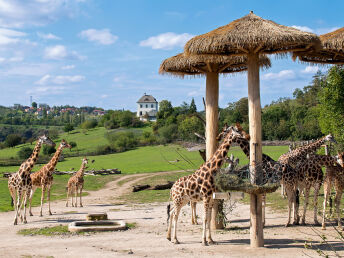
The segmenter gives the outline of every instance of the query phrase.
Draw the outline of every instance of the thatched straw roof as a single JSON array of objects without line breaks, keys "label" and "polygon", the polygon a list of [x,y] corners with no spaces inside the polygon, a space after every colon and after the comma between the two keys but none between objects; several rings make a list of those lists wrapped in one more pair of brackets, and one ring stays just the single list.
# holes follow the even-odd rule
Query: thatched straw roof
[{"label": "thatched straw roof", "polygon": [[298,57],[301,62],[307,62],[325,64],[344,64],[344,27],[337,30],[326,34],[321,35],[320,37],[322,48],[316,50],[312,49],[307,51],[297,52],[293,52],[293,61]]},{"label": "thatched straw roof", "polygon": [[[191,55],[187,56],[183,53],[177,55],[164,60],[160,66],[159,71],[160,74],[171,74],[178,77],[182,77],[182,79],[185,75],[198,76],[204,76],[208,72],[216,72],[224,74],[247,71],[247,58],[243,56],[238,56],[230,57],[232,56],[214,55]],[[261,68],[267,68],[271,67],[271,63],[269,58],[264,55],[261,55],[259,60]]]},{"label": "thatched straw roof", "polygon": [[250,52],[271,54],[274,53],[282,53],[299,49],[301,50],[315,46],[320,43],[317,35],[308,32],[304,32],[294,28],[280,25],[272,21],[263,19],[252,12],[251,13],[226,25],[204,34],[196,36],[188,41],[184,48],[186,54],[211,54],[242,55]]}]

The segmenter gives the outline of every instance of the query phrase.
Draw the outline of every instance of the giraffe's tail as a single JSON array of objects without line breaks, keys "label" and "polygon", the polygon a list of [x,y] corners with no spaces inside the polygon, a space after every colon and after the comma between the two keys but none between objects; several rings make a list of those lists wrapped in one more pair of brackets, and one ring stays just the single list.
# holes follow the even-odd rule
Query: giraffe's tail
[{"label": "giraffe's tail", "polygon": [[170,211],[171,207],[170,202],[167,206],[167,225],[169,223],[170,215]]},{"label": "giraffe's tail", "polygon": [[12,208],[14,205],[14,201],[11,195],[11,204]]}]

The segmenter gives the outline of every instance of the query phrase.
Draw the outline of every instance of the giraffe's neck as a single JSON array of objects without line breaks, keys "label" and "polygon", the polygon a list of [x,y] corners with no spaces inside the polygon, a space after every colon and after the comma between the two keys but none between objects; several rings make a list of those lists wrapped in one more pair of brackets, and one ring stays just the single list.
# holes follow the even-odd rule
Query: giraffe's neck
[{"label": "giraffe's neck", "polygon": [[63,149],[63,145],[60,145],[53,156],[49,162],[49,163],[46,164],[42,170],[48,173],[51,172],[53,172],[58,162],[58,161]]},{"label": "giraffe's neck", "polygon": [[224,139],[224,140],[213,155],[204,165],[208,167],[207,171],[211,174],[214,175],[222,165],[228,152],[231,145],[233,141],[233,137],[230,135]]},{"label": "giraffe's neck", "polygon": [[42,144],[43,143],[39,140],[38,140],[32,153],[28,159],[24,162],[21,165],[18,172],[21,176],[24,175],[29,175],[33,167],[37,161],[40,151]]},{"label": "giraffe's neck", "polygon": [[86,164],[82,163],[82,164],[79,170],[76,174],[77,177],[83,177],[84,176],[84,172],[86,167]]},{"label": "giraffe's neck", "polygon": [[[247,157],[249,160],[250,158],[250,145],[248,140],[244,138],[240,137],[238,137],[234,139],[233,142],[236,142],[240,147],[244,153]],[[262,157],[262,162],[269,162],[274,161],[270,156],[263,154]]]},{"label": "giraffe's neck", "polygon": [[338,163],[336,157],[327,155],[318,155],[314,154],[310,156],[310,162],[315,163],[322,166],[333,166]]},{"label": "giraffe's neck", "polygon": [[321,147],[326,141],[326,137],[321,137],[323,138],[319,139],[316,141],[307,145],[297,148],[293,151],[290,153],[294,153],[298,155],[302,155],[306,154],[313,153]]}]

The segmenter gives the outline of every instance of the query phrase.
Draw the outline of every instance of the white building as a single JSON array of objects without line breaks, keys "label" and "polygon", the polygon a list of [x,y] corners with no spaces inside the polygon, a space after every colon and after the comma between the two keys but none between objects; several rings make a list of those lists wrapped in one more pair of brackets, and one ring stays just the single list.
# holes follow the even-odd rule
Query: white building
[{"label": "white building", "polygon": [[151,95],[147,95],[145,92],[144,94],[137,102],[138,106],[137,111],[137,117],[139,117],[141,121],[156,121],[156,117],[158,110],[158,103],[156,99]]}]

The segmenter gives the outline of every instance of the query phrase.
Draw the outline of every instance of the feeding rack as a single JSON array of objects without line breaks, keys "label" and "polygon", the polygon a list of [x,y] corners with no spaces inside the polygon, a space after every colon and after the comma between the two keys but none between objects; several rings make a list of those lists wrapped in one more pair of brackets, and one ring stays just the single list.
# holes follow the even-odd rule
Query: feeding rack
[{"label": "feeding rack", "polygon": [[241,168],[230,171],[222,170],[215,176],[215,185],[218,190],[225,192],[235,191],[244,192],[250,194],[260,194],[271,193],[276,191],[280,185],[281,176],[279,166],[281,166],[277,163],[273,164],[271,163],[262,163],[255,166],[255,169],[251,169],[248,165]]}]

